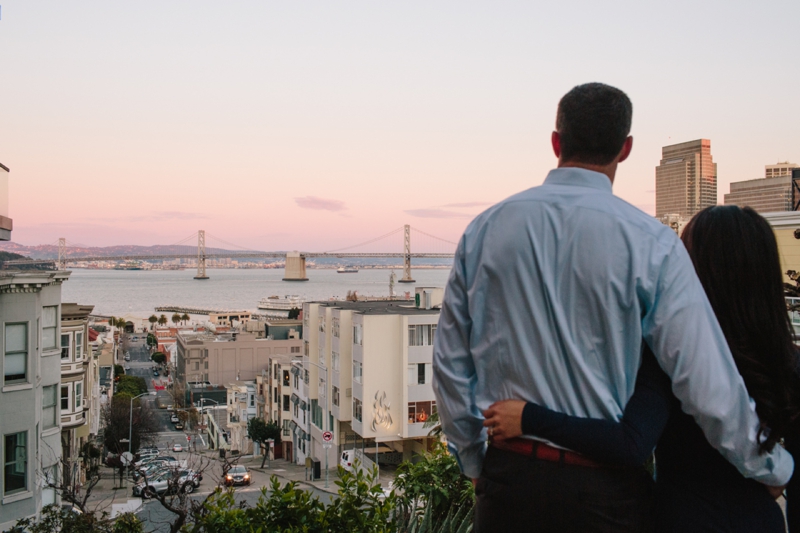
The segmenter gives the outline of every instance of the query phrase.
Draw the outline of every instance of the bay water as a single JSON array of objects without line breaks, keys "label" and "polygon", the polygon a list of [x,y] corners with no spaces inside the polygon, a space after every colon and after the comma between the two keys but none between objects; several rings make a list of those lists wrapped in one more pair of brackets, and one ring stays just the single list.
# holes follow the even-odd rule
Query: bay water
[{"label": "bay water", "polygon": [[[62,287],[62,301],[96,306],[92,314],[111,316],[131,315],[144,318],[156,313],[155,306],[171,306],[246,311],[257,311],[258,300],[270,296],[298,295],[308,301],[327,300],[333,298],[344,299],[348,291],[356,290],[360,296],[388,297],[390,269],[368,269],[350,274],[341,274],[332,269],[307,269],[308,282],[283,282],[284,269],[207,269],[208,280],[195,280],[196,270],[171,271],[167,270],[102,270],[74,269],[69,279]],[[395,293],[401,297],[406,290],[413,294],[415,286],[445,287],[450,269],[412,269],[415,283],[395,283]],[[398,280],[402,277],[402,270],[394,270]]]}]

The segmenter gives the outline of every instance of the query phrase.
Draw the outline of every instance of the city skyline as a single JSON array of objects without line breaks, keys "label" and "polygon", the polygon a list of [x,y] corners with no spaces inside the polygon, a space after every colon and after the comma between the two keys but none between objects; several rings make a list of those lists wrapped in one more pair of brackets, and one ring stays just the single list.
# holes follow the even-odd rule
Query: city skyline
[{"label": "city skyline", "polygon": [[[15,243],[42,245],[61,237],[94,246],[171,244],[202,227],[240,245],[260,249],[332,249],[376,236],[408,223],[454,241],[472,217],[493,203],[541,182],[556,162],[548,145],[558,99],[575,84],[599,80],[624,89],[634,101],[633,154],[619,169],[614,192],[650,214],[655,214],[655,171],[662,147],[699,138],[712,139],[719,170],[717,203],[732,183],[761,177],[765,164],[798,159],[800,106],[791,93],[800,75],[783,67],[793,60],[793,49],[763,38],[760,29],[775,20],[796,20],[800,6],[769,1],[754,9],[743,2],[682,3],[657,15],[636,3],[614,12],[589,2],[572,2],[568,19],[561,17],[565,6],[531,6],[518,1],[492,6],[469,3],[331,6],[317,1],[305,6],[245,2],[223,8],[209,2],[120,5],[89,1],[66,5],[35,1],[4,1],[0,29],[0,99],[0,162],[8,167]],[[693,18],[683,17],[683,5],[692,6]],[[780,71],[780,82],[764,83]]]}]

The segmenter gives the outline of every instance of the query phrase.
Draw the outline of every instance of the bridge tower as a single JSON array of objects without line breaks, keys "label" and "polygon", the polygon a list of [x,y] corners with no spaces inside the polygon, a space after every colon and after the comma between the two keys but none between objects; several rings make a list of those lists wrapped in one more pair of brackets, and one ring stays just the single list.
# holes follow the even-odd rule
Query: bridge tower
[{"label": "bridge tower", "polygon": [[403,277],[398,281],[401,283],[411,283],[415,282],[411,275],[411,227],[407,223],[404,227],[404,249],[403,256],[404,262]]},{"label": "bridge tower", "polygon": [[57,266],[58,270],[66,270],[66,238],[59,238],[58,249],[58,261]]},{"label": "bridge tower", "polygon": [[198,230],[198,242],[197,265],[197,274],[193,279],[209,279],[206,273],[206,261],[205,238],[205,230]]}]

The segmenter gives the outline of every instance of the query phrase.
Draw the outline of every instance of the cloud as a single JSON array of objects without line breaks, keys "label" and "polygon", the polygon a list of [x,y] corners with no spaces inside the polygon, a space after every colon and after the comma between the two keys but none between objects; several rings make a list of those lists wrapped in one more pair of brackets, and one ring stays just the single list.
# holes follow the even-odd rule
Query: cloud
[{"label": "cloud", "polygon": [[168,220],[176,219],[179,220],[183,220],[206,219],[210,217],[206,214],[174,211],[152,211],[150,217],[151,219]]},{"label": "cloud", "polygon": [[319,210],[334,211],[334,212],[346,210],[344,201],[320,198],[313,196],[306,196],[304,197],[295,197],[294,199],[298,206],[305,209]]},{"label": "cloud", "polygon": [[653,194],[655,193],[655,189],[648,189],[650,190],[645,190],[644,192],[649,194]]},{"label": "cloud", "polygon": [[404,212],[414,217],[427,218],[452,219],[453,218],[473,218],[474,215],[436,208],[428,208],[426,209],[417,209],[405,210]]},{"label": "cloud", "polygon": [[457,203],[447,204],[440,207],[448,208],[461,208],[478,207],[491,205],[491,202],[465,202],[463,203]]}]

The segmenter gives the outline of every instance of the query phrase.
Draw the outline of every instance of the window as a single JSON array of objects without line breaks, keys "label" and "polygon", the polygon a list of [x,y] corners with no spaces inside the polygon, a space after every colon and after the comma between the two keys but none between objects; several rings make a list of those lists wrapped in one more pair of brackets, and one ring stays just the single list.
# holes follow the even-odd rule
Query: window
[{"label": "window", "polygon": [[309,343],[308,341],[304,341],[304,354],[307,358],[308,357],[310,352]]},{"label": "window", "polygon": [[27,489],[27,432],[21,432],[4,436],[4,494],[7,495]]},{"label": "window", "polygon": [[28,324],[7,324],[5,327],[5,353],[3,366],[5,383],[21,382],[27,380]]},{"label": "window", "polygon": [[409,335],[408,340],[408,346],[426,346],[433,345],[437,325],[410,325],[408,331]]},{"label": "window", "polygon": [[408,423],[425,423],[431,415],[436,413],[436,401],[423,401],[421,402],[410,402],[408,405]]},{"label": "window", "polygon": [[362,421],[362,403],[359,399],[355,398],[353,400],[353,417],[360,422]]},{"label": "window", "polygon": [[332,402],[334,406],[339,406],[339,389],[337,386],[333,386],[332,389]]},{"label": "window", "polygon": [[319,405],[317,399],[311,399],[311,409],[312,421],[316,427],[322,429],[323,419],[322,413],[322,409]]},{"label": "window", "polygon": [[283,386],[287,386],[287,388],[290,384],[290,373],[288,370],[284,370],[283,373]]},{"label": "window", "polygon": [[204,370],[207,370],[208,368],[208,361],[205,361],[204,364]]},{"label": "window", "polygon": [[249,396],[249,405],[250,407],[254,407],[255,405],[255,395],[251,394]]},{"label": "window", "polygon": [[274,368],[274,379],[277,381],[279,378],[279,365],[275,365]]},{"label": "window", "polygon": [[307,369],[305,369],[304,374],[304,381],[307,386],[309,383],[309,370]]},{"label": "window", "polygon": [[76,359],[82,359],[83,355],[83,332],[75,332],[75,355]]},{"label": "window", "polygon": [[357,361],[353,361],[353,378],[355,382],[361,383],[363,374],[363,366],[361,362]]},{"label": "window", "polygon": [[71,340],[72,334],[61,334],[61,360],[71,360]]},{"label": "window", "polygon": [[48,306],[43,307],[42,320],[43,349],[48,350],[57,348],[57,306]]},{"label": "window", "polygon": [[426,380],[426,365],[423,363],[421,363],[417,365],[417,384],[425,384]]},{"label": "window", "polygon": [[332,369],[335,371],[339,371],[340,367],[339,368],[340,360],[340,354],[337,352],[332,352]]},{"label": "window", "polygon": [[43,429],[49,429],[58,426],[57,390],[57,385],[52,385],[43,387]]},{"label": "window", "polygon": [[199,361],[195,361],[194,364],[194,370],[197,371],[199,370]]},{"label": "window", "polygon": [[288,411],[289,409],[290,396],[288,395],[283,395],[283,411]]},{"label": "window", "polygon": [[339,318],[332,318],[332,334],[333,336],[338,338],[339,336],[339,331],[340,323]]},{"label": "window", "polygon": [[299,346],[294,346],[290,347],[290,353],[297,354],[301,353],[299,352],[301,351]]},{"label": "window", "polygon": [[83,407],[82,402],[82,392],[83,382],[75,382],[75,412],[81,411]]},{"label": "window", "polygon": [[272,390],[274,390],[273,401],[274,403],[278,403],[279,399],[278,387],[277,389],[277,387]]},{"label": "window", "polygon": [[363,345],[363,331],[362,324],[357,324],[353,326],[353,344],[358,345]]},{"label": "window", "polygon": [[61,412],[70,412],[70,386],[61,386]]},{"label": "window", "polygon": [[325,318],[324,316],[320,316],[319,319],[319,330],[320,332],[324,332],[325,330]]}]

